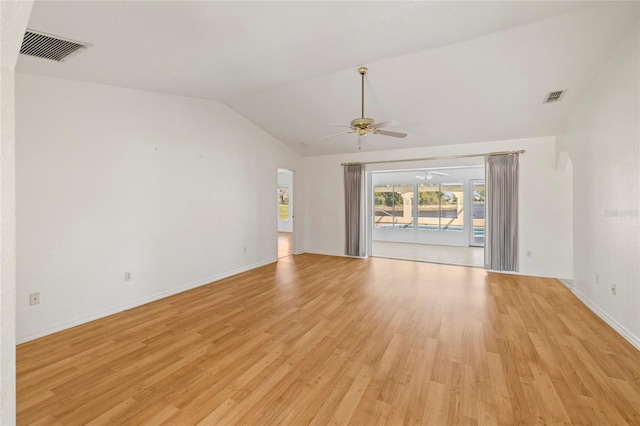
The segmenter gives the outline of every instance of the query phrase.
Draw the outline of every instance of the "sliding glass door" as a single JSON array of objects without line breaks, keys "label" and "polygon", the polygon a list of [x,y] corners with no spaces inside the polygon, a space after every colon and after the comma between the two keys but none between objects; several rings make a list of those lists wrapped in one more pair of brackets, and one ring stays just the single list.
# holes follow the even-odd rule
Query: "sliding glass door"
[{"label": "sliding glass door", "polygon": [[473,227],[470,241],[470,245],[483,247],[485,240],[485,184],[484,180],[471,180],[473,205],[472,216]]},{"label": "sliding glass door", "polygon": [[471,167],[373,172],[370,176],[370,185],[367,192],[371,237],[373,241],[443,245],[467,247],[471,245],[482,245],[484,232],[484,200],[473,196],[473,190],[484,198],[484,170],[480,165]]},{"label": "sliding glass door", "polygon": [[373,235],[375,240],[432,244],[457,245],[467,246],[469,239],[468,235],[467,214],[464,207],[467,196],[466,186],[463,182],[449,181],[442,182],[385,184],[373,186]]}]

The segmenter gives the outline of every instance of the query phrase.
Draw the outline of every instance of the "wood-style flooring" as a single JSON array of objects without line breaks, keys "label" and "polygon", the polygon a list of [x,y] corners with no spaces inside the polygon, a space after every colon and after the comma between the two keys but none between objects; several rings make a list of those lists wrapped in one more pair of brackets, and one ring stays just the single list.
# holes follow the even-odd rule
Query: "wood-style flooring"
[{"label": "wood-style flooring", "polygon": [[305,254],[285,257],[276,263],[24,344],[17,347],[17,408],[19,425],[131,424],[210,425],[307,425],[498,424],[507,425],[548,424],[613,425],[640,424],[640,353],[599,319],[556,280],[487,273],[480,269],[373,258],[365,260]]},{"label": "wood-style flooring", "polygon": [[289,232],[278,232],[278,237],[277,241],[278,247],[278,258],[286,257],[293,254],[293,233]]},{"label": "wood-style flooring", "polygon": [[379,241],[372,241],[372,256],[379,257],[402,260],[409,260],[452,265],[477,267],[484,268],[484,247],[470,247],[438,245]]}]

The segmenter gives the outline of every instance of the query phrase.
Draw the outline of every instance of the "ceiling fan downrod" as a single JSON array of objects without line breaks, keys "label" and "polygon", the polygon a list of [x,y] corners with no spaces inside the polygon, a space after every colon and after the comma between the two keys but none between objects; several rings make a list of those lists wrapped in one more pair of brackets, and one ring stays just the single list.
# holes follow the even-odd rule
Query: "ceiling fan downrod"
[{"label": "ceiling fan downrod", "polygon": [[358,69],[358,71],[361,76],[361,118],[365,119],[364,118],[364,77],[367,73],[368,72],[368,68],[363,66]]},{"label": "ceiling fan downrod", "polygon": [[[367,136],[367,128],[369,124],[365,119],[364,114],[364,78],[368,71],[367,67],[362,66],[357,70],[361,76],[361,123],[365,123],[365,126],[361,126],[358,130],[358,136],[357,147],[360,151],[362,147],[362,142],[363,138]],[[354,124],[352,121],[352,127]]]},{"label": "ceiling fan downrod", "polygon": [[368,72],[368,68],[363,66],[358,68],[358,72],[361,76],[361,117],[353,119],[348,126],[340,124],[332,124],[332,126],[336,126],[348,128],[349,130],[333,135],[327,136],[320,139],[324,139],[345,134],[357,133],[358,137],[358,149],[361,149],[363,140],[369,132],[378,135],[389,136],[399,138],[403,138],[408,135],[405,133],[382,130],[383,128],[397,124],[395,121],[391,121],[379,123],[375,123],[375,119],[364,117],[364,94],[365,84],[364,82],[365,76]]},{"label": "ceiling fan downrod", "polygon": [[368,127],[372,125],[376,122],[370,118],[365,118],[364,113],[364,78],[368,71],[367,67],[362,66],[358,68],[358,72],[361,76],[361,118],[357,118],[352,120],[350,124],[353,130],[357,132],[361,137],[366,135],[369,131],[372,131]]}]

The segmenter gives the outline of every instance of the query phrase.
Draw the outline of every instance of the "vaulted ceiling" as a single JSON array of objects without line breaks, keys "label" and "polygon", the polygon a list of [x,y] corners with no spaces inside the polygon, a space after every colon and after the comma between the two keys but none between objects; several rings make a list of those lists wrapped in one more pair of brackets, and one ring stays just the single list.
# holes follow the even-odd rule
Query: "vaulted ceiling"
[{"label": "vaulted ceiling", "polygon": [[[36,1],[28,28],[94,44],[91,48],[65,63],[61,63],[20,55],[18,72],[113,85],[221,101],[304,156],[356,151],[356,135],[346,135],[324,140],[319,138],[339,131],[329,123],[347,124],[360,115],[360,65],[369,66],[365,89],[365,115],[379,121],[396,120],[400,123],[394,130],[410,133],[404,140],[370,134],[362,150],[375,150],[476,142],[556,134],[564,120],[640,15],[639,2],[554,2],[449,2],[441,1],[419,2],[152,2]],[[542,104],[547,92],[568,89],[560,103]]]}]

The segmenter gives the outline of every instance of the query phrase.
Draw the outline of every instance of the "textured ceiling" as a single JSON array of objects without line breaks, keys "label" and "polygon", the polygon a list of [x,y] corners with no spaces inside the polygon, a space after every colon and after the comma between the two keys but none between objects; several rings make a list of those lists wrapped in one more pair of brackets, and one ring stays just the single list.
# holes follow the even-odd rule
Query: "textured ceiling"
[{"label": "textured ceiling", "polygon": [[[368,137],[363,151],[473,142],[554,134],[592,79],[639,16],[638,2],[205,2],[36,2],[28,27],[95,45],[65,64],[21,56],[17,71],[223,101],[266,131],[305,156],[355,151],[356,147],[354,134],[321,141],[320,137],[338,132],[328,123],[345,123],[360,115],[358,65],[369,66],[366,90],[366,115],[379,122],[394,118],[401,123],[395,130],[408,132],[411,136],[401,140],[376,135]],[[568,88],[567,94],[559,104],[543,105],[542,100],[548,91]]]}]

